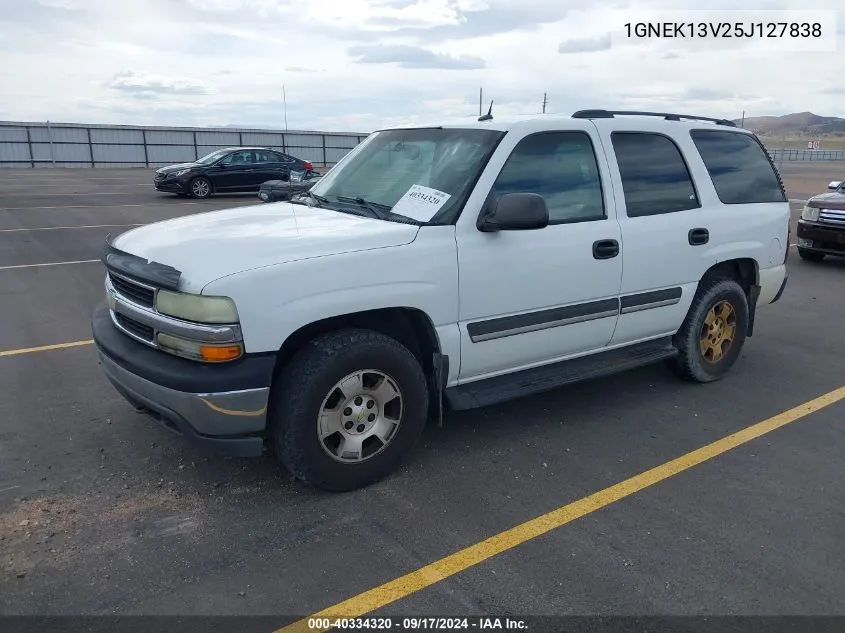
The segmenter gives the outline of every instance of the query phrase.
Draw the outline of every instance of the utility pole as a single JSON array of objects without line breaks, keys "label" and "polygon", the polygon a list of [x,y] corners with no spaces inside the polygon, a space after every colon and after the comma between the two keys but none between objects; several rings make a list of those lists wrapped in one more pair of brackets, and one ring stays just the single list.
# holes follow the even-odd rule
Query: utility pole
[{"label": "utility pole", "polygon": [[543,114],[545,114],[546,110],[547,102],[547,95],[544,91],[544,96],[543,100],[542,109]]},{"label": "utility pole", "polygon": [[744,127],[745,112],[743,109],[742,114],[742,118],[741,127],[745,128]]},{"label": "utility pole", "polygon": [[479,88],[479,118],[482,114],[482,108],[483,92],[483,88]]}]

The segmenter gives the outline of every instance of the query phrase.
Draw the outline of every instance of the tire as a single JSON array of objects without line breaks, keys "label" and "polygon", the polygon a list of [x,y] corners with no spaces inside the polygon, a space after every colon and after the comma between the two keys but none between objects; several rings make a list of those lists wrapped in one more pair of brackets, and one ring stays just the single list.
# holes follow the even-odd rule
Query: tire
[{"label": "tire", "polygon": [[212,185],[208,179],[200,176],[191,180],[189,184],[189,194],[192,198],[203,199],[210,197],[212,193]]},{"label": "tire", "polygon": [[[746,339],[749,319],[748,299],[742,287],[733,279],[718,278],[703,281],[696,294],[683,324],[672,340],[680,353],[669,364],[682,379],[702,383],[713,382],[723,377],[735,363],[740,354]],[[719,358],[719,349],[723,354]]]},{"label": "tire", "polygon": [[825,257],[825,253],[822,253],[802,248],[798,248],[799,255],[803,260],[811,262],[818,262],[822,261]]},{"label": "tire", "polygon": [[[312,486],[331,491],[349,491],[369,485],[385,477],[394,470],[420,437],[427,419],[429,394],[426,378],[416,357],[395,339],[373,331],[358,329],[348,329],[322,335],[309,342],[293,357],[276,378],[270,399],[269,422],[273,449],[277,458],[293,476]],[[340,448],[340,439],[354,447],[362,438],[367,438],[358,446],[358,459],[341,459],[338,454],[349,455]],[[362,373],[364,377],[355,389],[356,378],[351,379],[349,387],[339,390],[335,388],[344,378]],[[318,422],[324,406],[337,412],[337,417],[329,416]],[[324,440],[318,435],[322,425]],[[388,437],[384,444],[378,436]],[[368,408],[370,401],[375,403],[372,409]],[[398,397],[392,397],[394,387]]]}]

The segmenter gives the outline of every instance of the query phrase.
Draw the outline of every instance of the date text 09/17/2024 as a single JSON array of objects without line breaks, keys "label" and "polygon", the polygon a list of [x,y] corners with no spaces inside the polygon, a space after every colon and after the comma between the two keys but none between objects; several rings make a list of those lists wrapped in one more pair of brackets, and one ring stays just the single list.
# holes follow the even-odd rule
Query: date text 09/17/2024
[{"label": "date text 09/17/2024", "polygon": [[440,617],[408,617],[398,620],[388,617],[371,618],[363,617],[356,618],[308,618],[308,629],[324,631],[336,629],[347,630],[374,629],[379,630],[391,630],[396,629],[401,631],[422,630],[526,630],[528,626],[525,620],[507,617],[475,617],[471,618],[461,617],[454,618]]}]

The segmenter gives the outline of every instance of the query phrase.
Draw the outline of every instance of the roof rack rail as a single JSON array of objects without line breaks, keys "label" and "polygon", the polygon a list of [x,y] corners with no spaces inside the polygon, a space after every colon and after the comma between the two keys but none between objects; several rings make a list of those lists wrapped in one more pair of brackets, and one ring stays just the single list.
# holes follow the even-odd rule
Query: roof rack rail
[{"label": "roof rack rail", "polygon": [[738,127],[732,120],[689,115],[656,112],[640,111],[614,111],[599,109],[593,109],[591,110],[579,110],[572,114],[572,118],[586,119],[603,118],[614,118],[615,115],[625,115],[648,116],[661,117],[667,120],[678,121],[682,119],[692,120],[707,121],[726,126],[733,127]]}]

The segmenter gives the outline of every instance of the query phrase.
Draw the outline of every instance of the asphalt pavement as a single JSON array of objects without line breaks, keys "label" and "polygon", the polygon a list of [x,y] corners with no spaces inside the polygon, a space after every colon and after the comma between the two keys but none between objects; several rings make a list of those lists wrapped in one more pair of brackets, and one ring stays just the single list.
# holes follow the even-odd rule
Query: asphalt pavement
[{"label": "asphalt pavement", "polygon": [[[788,287],[779,303],[759,309],[755,333],[728,378],[706,386],[682,383],[658,365],[481,410],[447,414],[443,428],[432,425],[398,473],[369,488],[346,494],[326,494],[293,481],[270,457],[234,460],[203,451],[135,413],[104,379],[90,340],[90,312],[103,295],[103,269],[98,260],[105,235],[166,218],[258,202],[253,194],[189,201],[153,191],[150,170],[0,170],[0,614],[268,615],[285,622],[329,607],[557,508],[572,503],[845,385],[845,330],[839,325],[845,302],[845,260],[809,264],[790,254]],[[614,615],[845,614],[845,399],[749,441],[436,582],[426,582],[373,612],[392,615],[487,614]],[[791,198],[806,197],[845,171],[839,164],[782,169]]]}]

